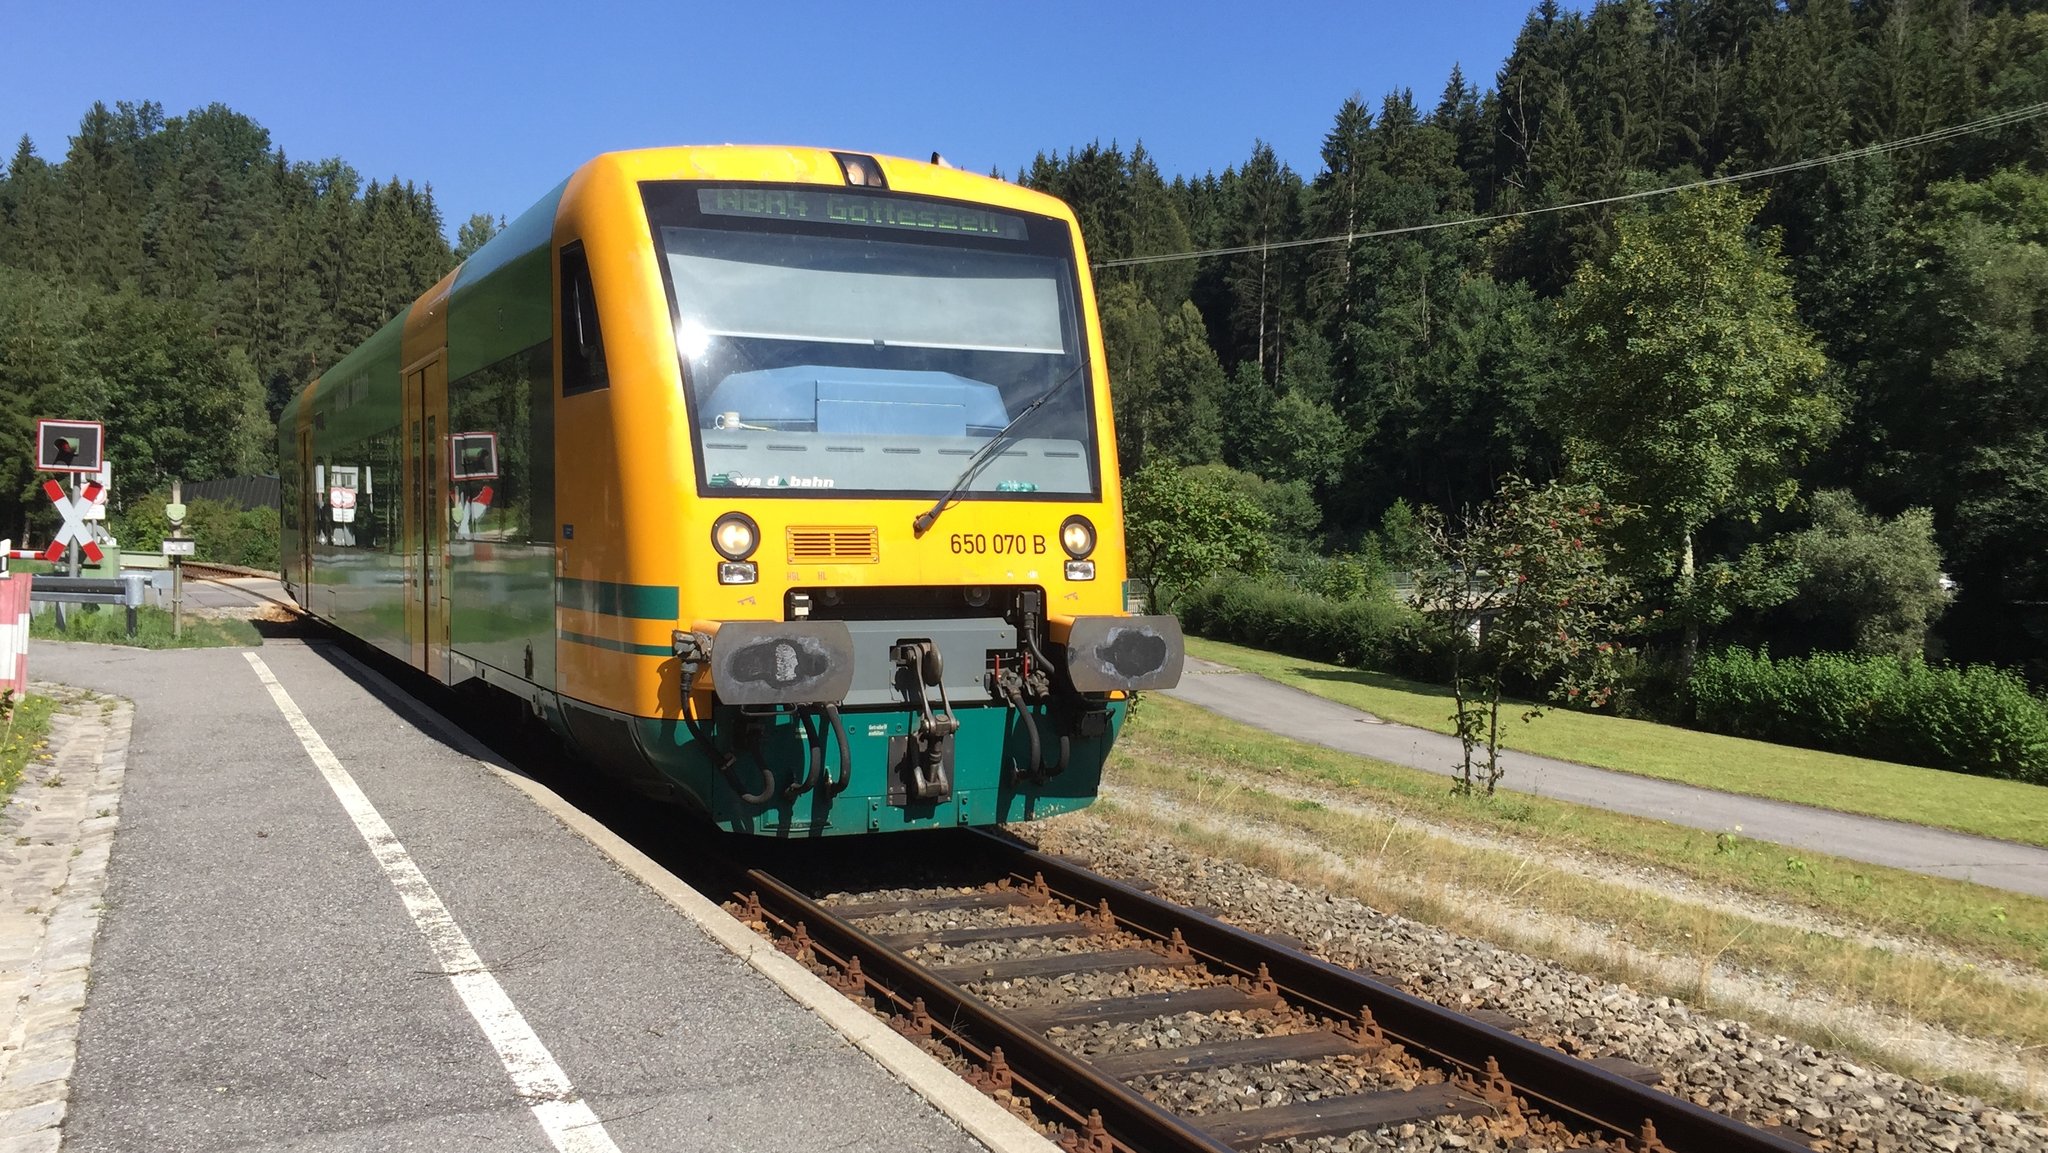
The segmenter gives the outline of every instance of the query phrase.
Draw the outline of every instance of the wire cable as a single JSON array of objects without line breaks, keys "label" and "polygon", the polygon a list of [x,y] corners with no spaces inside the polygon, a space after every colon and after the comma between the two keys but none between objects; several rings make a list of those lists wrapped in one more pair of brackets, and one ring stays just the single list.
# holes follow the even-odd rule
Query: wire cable
[{"label": "wire cable", "polygon": [[1486,224],[1552,213],[1591,208],[1673,194],[1694,189],[1755,180],[1883,154],[2026,122],[2048,115],[2048,101],[1993,114],[1978,120],[1819,157],[1809,158],[1746,172],[1712,177],[1681,184],[1570,203],[1384,229],[1194,251],[1110,259],[1092,263],[1099,270],[1308,247]]}]

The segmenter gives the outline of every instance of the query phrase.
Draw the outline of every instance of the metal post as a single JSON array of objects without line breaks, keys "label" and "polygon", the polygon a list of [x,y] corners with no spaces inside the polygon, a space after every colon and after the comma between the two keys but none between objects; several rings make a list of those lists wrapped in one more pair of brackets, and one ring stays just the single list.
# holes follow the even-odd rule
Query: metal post
[{"label": "metal post", "polygon": [[[174,642],[180,640],[182,635],[182,556],[172,554],[170,561],[172,572],[173,635]],[[182,504],[182,480],[174,478],[171,488],[171,503]],[[182,525],[172,529],[173,538],[182,537]]]},{"label": "metal post", "polygon": [[[80,545],[74,540],[67,547],[66,551],[68,576],[75,578],[80,575]],[[64,602],[58,601],[54,605],[55,622],[59,631],[67,631],[67,610]],[[80,487],[77,473],[72,473],[70,481],[71,498],[75,505],[80,493]]]}]

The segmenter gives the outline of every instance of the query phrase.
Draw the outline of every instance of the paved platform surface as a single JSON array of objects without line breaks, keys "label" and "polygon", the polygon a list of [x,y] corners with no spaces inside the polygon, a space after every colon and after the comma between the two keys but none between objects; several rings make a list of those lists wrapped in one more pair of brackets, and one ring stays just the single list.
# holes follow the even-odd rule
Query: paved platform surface
[{"label": "paved platform surface", "polygon": [[[101,784],[84,787],[71,830],[82,853],[48,855],[75,872],[92,873],[112,838],[96,948],[75,912],[46,922],[62,969],[44,975],[30,1024],[77,1029],[75,1069],[61,1040],[8,1061],[61,1088],[68,1072],[68,1107],[0,1096],[0,1153],[57,1148],[80,1151],[258,1150],[978,1150],[980,1144],[664,901],[463,748],[388,699],[380,682],[331,645],[284,640],[249,649],[154,652],[85,645],[40,645],[31,653],[33,675],[135,702],[117,815]],[[83,950],[92,958],[83,1012],[51,998],[86,991]],[[73,787],[23,786],[31,804]],[[25,824],[12,809],[0,822],[9,844]],[[360,789],[351,800],[331,768]]]},{"label": "paved platform surface", "polygon": [[[1507,773],[1498,787],[1717,832],[1739,830],[1743,837],[2048,898],[2048,849],[1718,791],[1505,750],[1500,754]],[[1259,676],[1191,657],[1181,685],[1167,694],[1249,725],[1341,751],[1450,776],[1462,756],[1457,738],[1394,723]]]}]

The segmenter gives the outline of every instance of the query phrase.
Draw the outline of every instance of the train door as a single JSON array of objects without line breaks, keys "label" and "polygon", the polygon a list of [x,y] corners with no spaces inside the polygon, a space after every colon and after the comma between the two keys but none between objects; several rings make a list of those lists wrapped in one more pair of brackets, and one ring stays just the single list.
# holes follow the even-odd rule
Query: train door
[{"label": "train door", "polygon": [[300,604],[310,610],[312,606],[311,586],[313,542],[316,510],[315,471],[312,450],[312,429],[301,424],[297,431],[297,462],[299,472],[296,547],[296,556],[292,558],[297,597]]},{"label": "train door", "polygon": [[449,680],[449,644],[448,547],[450,519],[447,443],[447,388],[445,362],[438,354],[407,369],[404,392],[407,417],[406,489],[408,496],[405,579],[407,627],[413,664],[441,681]]}]

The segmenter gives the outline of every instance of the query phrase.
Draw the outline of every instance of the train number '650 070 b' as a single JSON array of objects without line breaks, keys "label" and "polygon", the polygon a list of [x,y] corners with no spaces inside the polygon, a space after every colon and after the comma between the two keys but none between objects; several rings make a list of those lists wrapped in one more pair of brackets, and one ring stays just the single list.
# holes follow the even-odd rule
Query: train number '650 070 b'
[{"label": "train number '650 070 b'", "polygon": [[1001,533],[990,534],[976,533],[955,533],[950,536],[951,551],[957,555],[1041,555],[1047,552],[1047,538],[1041,534]]}]

